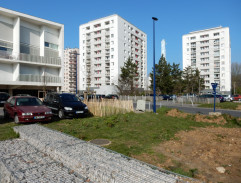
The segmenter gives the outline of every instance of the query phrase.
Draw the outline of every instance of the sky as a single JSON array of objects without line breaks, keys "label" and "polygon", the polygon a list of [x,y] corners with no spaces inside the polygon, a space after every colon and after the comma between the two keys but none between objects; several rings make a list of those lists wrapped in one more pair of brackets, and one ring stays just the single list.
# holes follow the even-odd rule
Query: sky
[{"label": "sky", "polygon": [[182,36],[190,32],[205,29],[221,26],[230,28],[231,50],[231,61],[241,63],[241,0],[155,0],[71,0],[0,0],[0,7],[6,8],[59,23],[64,24],[65,35],[65,48],[74,48],[79,47],[79,25],[86,23],[93,20],[114,14],[117,14],[131,23],[147,34],[147,72],[151,72],[153,65],[153,22],[152,17],[157,17],[158,21],[155,24],[155,49],[155,59],[157,63],[161,56],[161,40],[166,39],[166,60],[171,63],[179,64],[182,69]]}]

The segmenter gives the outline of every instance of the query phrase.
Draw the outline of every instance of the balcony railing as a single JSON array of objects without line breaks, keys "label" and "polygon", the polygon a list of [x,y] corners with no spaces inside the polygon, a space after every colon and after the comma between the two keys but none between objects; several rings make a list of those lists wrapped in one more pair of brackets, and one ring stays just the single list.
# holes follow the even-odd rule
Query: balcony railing
[{"label": "balcony railing", "polygon": [[61,58],[59,57],[45,57],[41,56],[33,55],[22,53],[19,54],[17,58],[12,56],[12,54],[11,53],[6,51],[1,51],[0,49],[0,58],[2,58],[14,60],[19,60],[28,62],[37,63],[46,64],[57,65],[61,65]]},{"label": "balcony railing", "polygon": [[39,82],[44,84],[53,83],[61,83],[61,79],[60,77],[48,76],[33,75],[31,74],[20,74],[19,77],[18,81],[19,79],[19,81],[32,82]]},{"label": "balcony railing", "polygon": [[22,61],[32,62],[39,63],[51,64],[56,65],[61,65],[61,59],[60,57],[56,58],[52,57],[46,57],[34,55],[24,54],[25,53],[20,53],[18,59]]},{"label": "balcony railing", "polygon": [[0,58],[9,59],[13,59],[12,54],[11,52],[4,51],[0,50]]}]

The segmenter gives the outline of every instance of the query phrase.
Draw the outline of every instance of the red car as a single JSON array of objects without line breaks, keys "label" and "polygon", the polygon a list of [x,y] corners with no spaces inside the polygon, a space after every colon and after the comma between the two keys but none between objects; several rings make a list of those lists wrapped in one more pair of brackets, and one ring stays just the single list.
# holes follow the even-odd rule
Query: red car
[{"label": "red car", "polygon": [[12,96],[14,97],[10,97],[4,105],[4,116],[5,118],[9,117],[14,119],[15,123],[26,122],[48,121],[51,120],[52,115],[52,111],[40,101],[37,97],[29,96]]},{"label": "red car", "polygon": [[241,95],[233,95],[233,100],[236,101],[241,101]]}]

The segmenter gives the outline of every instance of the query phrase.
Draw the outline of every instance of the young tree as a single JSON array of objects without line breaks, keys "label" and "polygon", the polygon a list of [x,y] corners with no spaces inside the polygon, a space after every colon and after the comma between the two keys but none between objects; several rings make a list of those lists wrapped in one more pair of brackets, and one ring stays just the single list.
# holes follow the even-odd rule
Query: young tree
[{"label": "young tree", "polygon": [[200,77],[200,71],[197,69],[192,69],[190,65],[189,67],[186,67],[183,72],[183,80],[184,88],[187,93],[198,93],[203,89],[204,85],[204,79]]},{"label": "young tree", "polygon": [[119,80],[119,85],[117,87],[121,95],[130,95],[135,93],[136,91],[136,89],[134,85],[135,83],[135,79],[138,75],[137,70],[137,64],[131,61],[133,60],[129,57],[127,61],[125,62],[123,67],[121,67],[121,72],[118,82]]},{"label": "young tree", "polygon": [[179,94],[177,93],[182,93],[183,89],[182,71],[180,70],[179,65],[180,64],[177,64],[173,63],[171,71],[172,81],[172,90],[173,92],[171,93]]},{"label": "young tree", "polygon": [[[158,64],[155,64],[155,68],[156,72],[155,77],[156,91],[163,94],[169,94],[173,92],[173,83],[172,70],[172,66],[168,63],[167,62],[164,56],[162,54],[162,56],[160,59]],[[151,82],[151,87],[149,88],[153,89],[153,70],[151,74],[150,72]],[[174,67],[176,68],[175,64]]]}]

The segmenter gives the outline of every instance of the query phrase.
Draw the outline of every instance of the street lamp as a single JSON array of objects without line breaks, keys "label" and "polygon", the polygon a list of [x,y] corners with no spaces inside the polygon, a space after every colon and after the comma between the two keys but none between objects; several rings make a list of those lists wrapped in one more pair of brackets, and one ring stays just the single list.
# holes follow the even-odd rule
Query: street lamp
[{"label": "street lamp", "polygon": [[155,21],[159,20],[155,17],[152,17],[153,21],[153,112],[156,113],[156,93],[155,78]]}]

